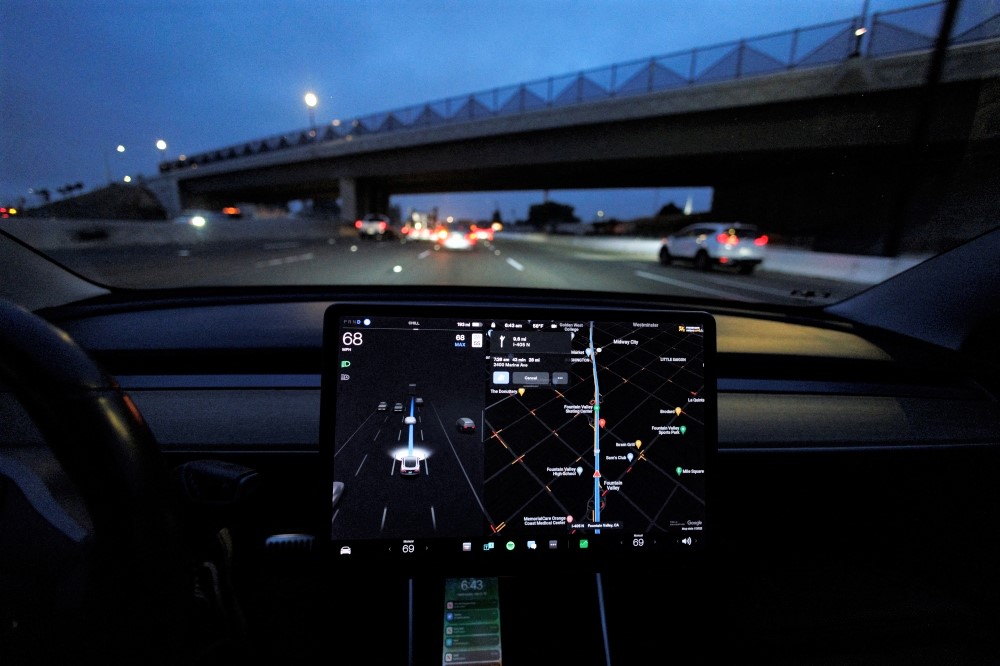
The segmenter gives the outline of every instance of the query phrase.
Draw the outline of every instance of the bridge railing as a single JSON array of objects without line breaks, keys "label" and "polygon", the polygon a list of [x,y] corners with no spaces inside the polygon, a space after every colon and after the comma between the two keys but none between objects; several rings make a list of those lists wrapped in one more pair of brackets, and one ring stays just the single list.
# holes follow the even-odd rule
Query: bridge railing
[{"label": "bridge railing", "polygon": [[[361,135],[413,130],[563,107],[616,98],[657,93],[664,91],[840,63],[854,57],[876,58],[932,49],[944,14],[945,2],[941,0],[921,5],[842,20],[581,71],[410,106],[258,139],[159,164],[161,173],[293,147],[329,141],[349,141]],[[1000,38],[1000,0],[965,0],[961,3],[949,44],[953,45]]]}]

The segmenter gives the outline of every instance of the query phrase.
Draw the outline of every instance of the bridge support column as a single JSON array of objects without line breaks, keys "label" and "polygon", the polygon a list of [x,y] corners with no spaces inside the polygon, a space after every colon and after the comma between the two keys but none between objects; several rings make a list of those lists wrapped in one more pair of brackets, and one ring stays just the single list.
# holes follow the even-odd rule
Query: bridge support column
[{"label": "bridge support column", "polygon": [[349,177],[341,177],[339,181],[339,187],[341,203],[341,220],[352,221],[368,213],[385,213],[388,209],[390,196],[383,186],[376,182],[361,180]]},{"label": "bridge support column", "polygon": [[359,217],[357,184],[354,178],[346,177],[339,178],[340,206],[340,217],[342,221],[351,222]]},{"label": "bridge support column", "polygon": [[376,183],[369,183],[363,190],[363,204],[366,213],[388,213],[389,200],[390,198],[389,193]]},{"label": "bridge support column", "polygon": [[177,179],[169,176],[160,176],[147,180],[144,184],[147,189],[154,194],[165,210],[168,218],[173,218],[179,216],[183,208],[181,198],[179,185]]}]

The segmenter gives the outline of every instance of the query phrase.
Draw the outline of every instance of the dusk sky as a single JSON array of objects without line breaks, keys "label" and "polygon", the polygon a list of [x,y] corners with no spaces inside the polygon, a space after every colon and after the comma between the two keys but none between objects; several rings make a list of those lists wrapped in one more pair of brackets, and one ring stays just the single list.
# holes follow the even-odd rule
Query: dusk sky
[{"label": "dusk sky", "polygon": [[[319,98],[315,120],[322,123],[574,72],[860,15],[865,0],[382,0],[0,0],[0,201],[37,200],[28,190],[82,182],[86,191],[128,175],[154,175],[158,160],[222,147],[306,127],[310,121],[302,95],[313,90]],[[711,190],[662,190],[549,193],[552,199],[576,206],[579,217],[590,220],[597,209],[623,219],[650,214],[671,200],[682,206],[690,195],[697,209],[708,206]],[[393,198],[403,209],[436,207],[460,217],[485,218],[498,206],[504,215],[526,216],[527,205],[541,200],[539,192]],[[869,13],[915,5],[915,0],[868,0]],[[168,146],[161,154],[153,144],[162,137]]]}]

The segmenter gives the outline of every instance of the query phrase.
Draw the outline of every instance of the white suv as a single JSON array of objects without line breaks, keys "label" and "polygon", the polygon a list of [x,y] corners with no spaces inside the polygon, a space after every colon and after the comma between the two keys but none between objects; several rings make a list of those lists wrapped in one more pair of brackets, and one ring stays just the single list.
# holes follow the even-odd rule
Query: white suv
[{"label": "white suv", "polygon": [[666,266],[676,261],[690,262],[700,270],[708,270],[715,266],[735,268],[740,274],[749,274],[764,260],[768,237],[760,233],[755,225],[739,223],[719,222],[704,222],[689,225],[662,240],[659,252],[659,262]]}]

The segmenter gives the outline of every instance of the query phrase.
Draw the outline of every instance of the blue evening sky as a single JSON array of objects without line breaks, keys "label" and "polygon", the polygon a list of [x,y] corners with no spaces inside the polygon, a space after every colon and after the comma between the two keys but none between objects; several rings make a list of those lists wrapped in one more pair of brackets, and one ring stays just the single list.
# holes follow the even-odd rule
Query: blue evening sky
[{"label": "blue evening sky", "polygon": [[[866,0],[10,0],[0,1],[0,199],[11,201],[38,187],[54,190],[67,183],[84,182],[86,191],[127,175],[154,174],[158,160],[213,149],[306,127],[310,121],[302,95],[313,90],[320,97],[315,119],[322,123],[490,89],[860,15]],[[710,190],[550,191],[549,198],[576,206],[579,217],[591,220],[598,209],[622,219],[651,214],[671,200],[682,206],[690,195],[697,210],[710,204]],[[411,196],[393,198],[404,209],[437,206],[442,213],[475,218],[488,217],[497,205],[505,217],[526,215],[527,205],[541,200],[541,192],[490,194]],[[917,0],[867,0],[869,13],[918,4]],[[160,137],[169,145],[162,155],[153,145]]]}]

